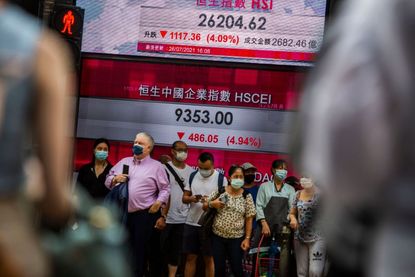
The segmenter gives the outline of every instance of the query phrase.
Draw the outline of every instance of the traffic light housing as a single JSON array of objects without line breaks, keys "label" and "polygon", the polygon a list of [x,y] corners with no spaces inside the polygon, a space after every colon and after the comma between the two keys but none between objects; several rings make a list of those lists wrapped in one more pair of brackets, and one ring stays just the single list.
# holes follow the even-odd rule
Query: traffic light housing
[{"label": "traffic light housing", "polygon": [[50,18],[50,27],[54,30],[60,33],[61,36],[67,41],[70,48],[73,54],[73,60],[75,65],[78,70],[80,66],[81,50],[83,29],[84,13],[84,9],[73,5],[68,5],[56,4],[53,9]]}]

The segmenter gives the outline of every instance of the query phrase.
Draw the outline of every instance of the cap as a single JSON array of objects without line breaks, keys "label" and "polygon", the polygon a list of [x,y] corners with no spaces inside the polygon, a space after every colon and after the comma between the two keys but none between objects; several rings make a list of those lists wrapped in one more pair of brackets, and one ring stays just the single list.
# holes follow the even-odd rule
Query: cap
[{"label": "cap", "polygon": [[257,170],[257,168],[255,166],[248,162],[245,163],[240,166],[244,169],[243,170],[253,169]]}]

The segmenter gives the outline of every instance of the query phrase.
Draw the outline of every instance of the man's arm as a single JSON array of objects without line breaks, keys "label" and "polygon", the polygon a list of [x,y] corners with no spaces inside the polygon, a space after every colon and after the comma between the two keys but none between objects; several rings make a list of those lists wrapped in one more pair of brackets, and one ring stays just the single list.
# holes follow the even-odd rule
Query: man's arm
[{"label": "man's arm", "polygon": [[157,185],[159,192],[157,200],[161,203],[167,204],[170,194],[170,183],[164,166],[160,164],[160,166],[157,172],[157,176],[156,181],[157,179]]},{"label": "man's arm", "polygon": [[120,160],[115,166],[113,166],[106,177],[105,184],[105,185],[108,189],[112,189],[115,186],[120,183],[126,182],[128,178],[128,174],[123,174],[119,172],[122,172],[122,167],[125,162],[124,163],[124,159]]},{"label": "man's arm", "polygon": [[50,224],[64,224],[71,214],[70,187],[70,175],[71,167],[74,123],[73,121],[74,115],[73,99],[74,95],[74,83],[75,76],[71,69],[68,50],[65,46],[58,38],[46,31],[42,36],[39,42],[34,65],[35,75],[35,83],[37,92],[35,101],[34,118],[34,135],[39,147],[39,158],[42,164],[45,174],[45,196],[41,206],[42,211],[45,218]]},{"label": "man's arm", "polygon": [[183,203],[187,204],[194,203],[198,202],[198,198],[196,196],[192,195],[192,192],[188,190],[185,190],[183,194],[182,201]]},{"label": "man's arm", "polygon": [[155,213],[159,211],[162,204],[166,204],[168,201],[170,194],[170,183],[165,168],[161,163],[156,173],[156,185],[158,189],[159,193],[157,199],[149,209],[149,213]]}]

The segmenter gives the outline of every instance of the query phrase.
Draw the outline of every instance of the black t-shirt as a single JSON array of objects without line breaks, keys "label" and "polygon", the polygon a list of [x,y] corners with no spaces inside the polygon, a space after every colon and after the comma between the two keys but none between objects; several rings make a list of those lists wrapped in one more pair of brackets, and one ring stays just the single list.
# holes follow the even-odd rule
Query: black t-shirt
[{"label": "black t-shirt", "polygon": [[81,167],[78,175],[77,182],[88,191],[91,196],[96,199],[103,199],[107,195],[110,190],[105,186],[105,180],[107,175],[112,167],[112,166],[109,162],[103,172],[97,178],[95,172],[94,163],[90,163]]}]

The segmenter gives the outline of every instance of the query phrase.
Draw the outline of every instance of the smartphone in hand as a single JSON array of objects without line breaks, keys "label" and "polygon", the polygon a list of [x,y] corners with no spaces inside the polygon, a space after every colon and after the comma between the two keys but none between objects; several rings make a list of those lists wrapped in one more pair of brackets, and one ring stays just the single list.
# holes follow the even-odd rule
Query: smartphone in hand
[{"label": "smartphone in hand", "polygon": [[127,174],[128,176],[129,172],[129,166],[125,164],[124,163],[123,168],[122,174]]},{"label": "smartphone in hand", "polygon": [[223,194],[219,199],[222,203],[226,204],[227,203],[229,199],[227,194]]}]

